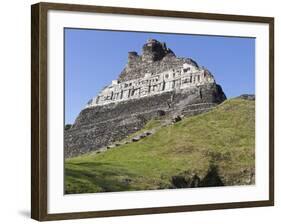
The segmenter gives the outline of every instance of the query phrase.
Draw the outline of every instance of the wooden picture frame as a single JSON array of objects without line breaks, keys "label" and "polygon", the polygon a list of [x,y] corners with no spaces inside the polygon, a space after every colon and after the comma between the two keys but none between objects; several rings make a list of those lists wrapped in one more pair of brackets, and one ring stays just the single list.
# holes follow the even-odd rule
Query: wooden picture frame
[{"label": "wooden picture frame", "polygon": [[[168,11],[160,10],[129,8],[108,7],[98,6],[82,5],[47,3],[39,3],[31,6],[31,38],[32,42],[31,49],[31,60],[32,58],[31,71],[31,132],[32,136],[31,147],[32,162],[31,167],[31,197],[31,218],[41,221],[67,219],[74,219],[100,217],[118,216],[148,214],[195,211],[204,210],[210,210],[232,208],[242,208],[251,207],[270,206],[274,206],[274,18],[268,17],[215,14],[198,12]],[[242,22],[265,24],[269,25],[269,109],[269,149],[268,200],[245,201],[239,202],[189,205],[174,206],[154,207],[93,211],[54,213],[48,213],[48,116],[48,58],[47,52],[48,46],[48,14],[49,10],[56,11],[91,13],[118,14],[136,16],[144,16],[172,18],[183,18],[215,21],[238,22]]]}]

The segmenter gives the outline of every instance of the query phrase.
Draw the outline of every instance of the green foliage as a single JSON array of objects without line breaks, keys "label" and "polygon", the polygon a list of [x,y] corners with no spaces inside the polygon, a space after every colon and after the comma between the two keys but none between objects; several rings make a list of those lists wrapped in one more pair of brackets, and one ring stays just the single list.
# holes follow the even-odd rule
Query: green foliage
[{"label": "green foliage", "polygon": [[68,130],[73,126],[70,124],[66,124],[64,128],[64,130]]},{"label": "green foliage", "polygon": [[[225,185],[249,184],[249,171],[254,170],[255,132],[255,101],[251,101],[240,99],[232,99],[226,101],[212,110],[206,113],[191,117],[185,118],[181,121],[171,125],[158,129],[156,133],[137,142],[122,145],[101,153],[97,154],[92,153],[65,160],[65,185],[66,193],[79,193],[157,189],[172,188],[171,179],[172,176],[184,173],[191,173],[203,178],[207,175],[208,170],[210,166],[214,166],[218,167],[218,172]],[[161,126],[161,120],[151,120],[142,131]]]}]

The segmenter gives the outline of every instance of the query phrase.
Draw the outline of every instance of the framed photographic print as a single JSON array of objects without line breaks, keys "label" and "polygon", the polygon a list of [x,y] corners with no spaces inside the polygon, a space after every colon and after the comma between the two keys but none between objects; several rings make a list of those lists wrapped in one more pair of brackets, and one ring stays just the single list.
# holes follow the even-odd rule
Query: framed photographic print
[{"label": "framed photographic print", "polygon": [[264,206],[272,206],[274,202],[274,18],[264,17],[126,8],[48,3],[32,4],[32,67],[32,218],[42,221],[49,220],[132,215]]}]

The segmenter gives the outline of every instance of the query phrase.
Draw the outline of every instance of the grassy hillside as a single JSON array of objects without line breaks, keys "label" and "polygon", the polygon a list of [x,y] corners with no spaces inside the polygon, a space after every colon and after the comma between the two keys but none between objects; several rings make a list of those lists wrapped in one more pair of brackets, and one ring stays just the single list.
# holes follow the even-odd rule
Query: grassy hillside
[{"label": "grassy hillside", "polygon": [[[119,146],[101,153],[95,154],[88,154],[66,160],[65,169],[65,184],[66,193],[77,193],[134,190],[155,189],[200,186],[254,184],[255,119],[255,101],[239,99],[232,99],[226,101],[209,112],[199,115],[183,119],[179,122],[158,129],[154,134],[139,141]],[[161,122],[153,119],[144,129],[147,130],[160,126]],[[197,179],[200,180],[200,184],[195,184]],[[215,181],[215,185],[211,183]]]}]

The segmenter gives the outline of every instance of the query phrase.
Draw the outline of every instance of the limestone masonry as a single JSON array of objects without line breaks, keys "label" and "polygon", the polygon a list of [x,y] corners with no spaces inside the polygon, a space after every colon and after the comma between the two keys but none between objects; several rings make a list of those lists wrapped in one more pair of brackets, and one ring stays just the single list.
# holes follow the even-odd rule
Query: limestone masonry
[{"label": "limestone masonry", "polygon": [[[87,107],[103,105],[110,103],[116,103],[127,100],[136,99],[157,94],[161,94],[164,92],[179,90],[187,88],[196,87],[207,84],[215,83],[214,78],[208,70],[203,68],[199,68],[197,64],[190,59],[184,60],[177,59],[172,51],[166,48],[165,44],[161,43],[156,40],[151,39],[143,46],[143,56],[138,56],[137,52],[129,52],[129,61],[126,69],[126,73],[131,73],[131,79],[125,79],[124,75],[120,76],[119,80],[113,80],[111,84],[103,89],[99,94],[88,103]],[[175,60],[178,60],[182,62],[165,70],[160,66],[152,70],[140,74],[139,70],[133,68],[137,65],[140,67],[144,64],[153,63],[156,59],[161,60],[165,55]],[[153,52],[153,48],[159,49],[162,54],[150,54]],[[138,77],[140,78],[133,78]]]},{"label": "limestone masonry", "polygon": [[135,52],[129,52],[127,64],[117,80],[113,80],[111,84],[101,90],[99,94],[89,101],[85,109],[81,111],[74,124],[69,129],[65,130],[65,157],[71,157],[76,156],[93,150],[97,150],[118,141],[139,130],[150,120],[165,115],[166,118],[172,118],[176,116],[188,116],[208,111],[214,106],[224,101],[226,98],[221,87],[217,85],[213,76],[206,68],[200,67],[193,59],[176,57],[172,50],[166,47],[166,44],[150,38],[144,45],[140,56]]}]

